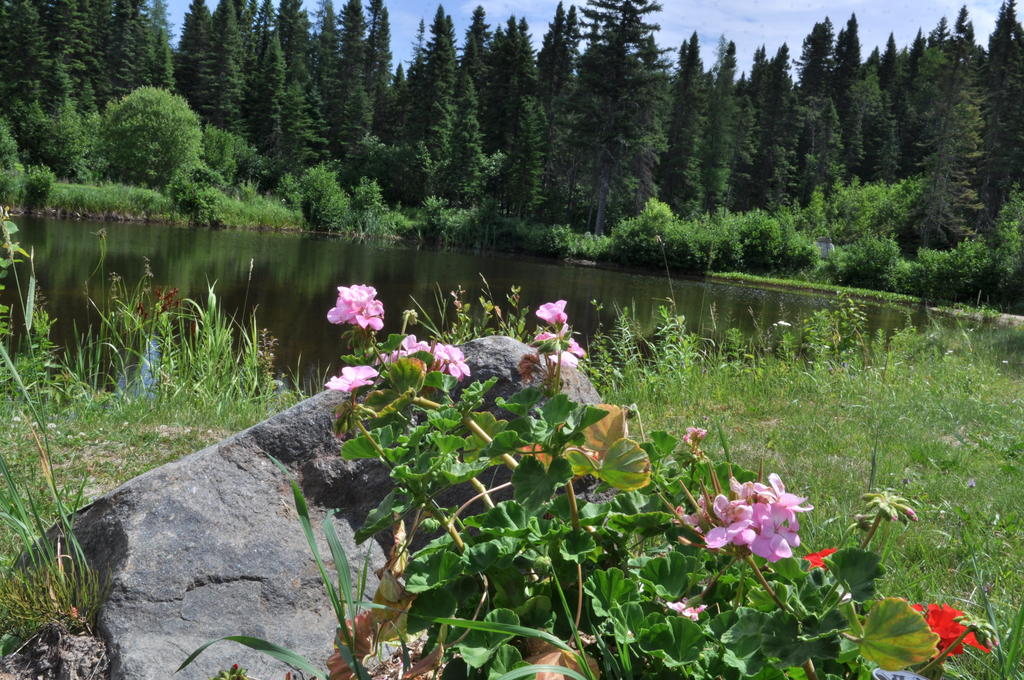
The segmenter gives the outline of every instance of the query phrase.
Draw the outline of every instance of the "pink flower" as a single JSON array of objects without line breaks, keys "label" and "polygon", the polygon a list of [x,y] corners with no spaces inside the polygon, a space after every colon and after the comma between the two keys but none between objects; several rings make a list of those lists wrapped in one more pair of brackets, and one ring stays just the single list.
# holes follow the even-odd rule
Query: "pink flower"
[{"label": "pink flower", "polygon": [[574,368],[578,366],[579,360],[577,356],[568,351],[563,351],[557,354],[554,353],[545,355],[545,357],[550,369],[554,369],[560,362],[563,367],[566,366]]},{"label": "pink flower", "polygon": [[700,442],[707,436],[707,430],[702,428],[692,427],[688,427],[684,436],[683,437],[683,442],[689,446],[694,447],[700,444]]},{"label": "pink flower", "polygon": [[354,367],[345,367],[342,369],[341,376],[332,377],[325,385],[327,389],[349,393],[360,387],[372,384],[374,378],[378,376],[378,371],[369,366],[358,366]]},{"label": "pink flower", "polygon": [[568,317],[564,310],[567,303],[564,299],[559,301],[546,303],[540,306],[536,312],[537,316],[548,324],[563,324],[567,322]]},{"label": "pink flower", "polygon": [[338,297],[335,307],[329,310],[327,316],[329,322],[335,324],[347,324],[357,325],[364,329],[368,328],[378,331],[382,329],[384,309],[382,303],[376,299],[377,292],[374,287],[362,285],[354,285],[347,287],[338,287]]},{"label": "pink flower", "polygon": [[575,339],[571,338],[570,337],[568,345],[568,352],[580,358],[585,357],[586,353],[580,345],[579,345]]},{"label": "pink flower", "polygon": [[756,533],[752,527],[753,510],[750,505],[740,500],[731,501],[723,495],[719,494],[714,500],[713,507],[714,513],[720,525],[710,530],[707,534],[705,539],[707,547],[714,549],[723,547],[729,544],[740,545],[749,545],[756,539]]},{"label": "pink flower", "polygon": [[399,347],[389,355],[380,355],[380,362],[393,362],[401,358],[421,351],[426,352],[430,352],[430,344],[424,341],[418,341],[415,335],[407,335],[403,340]]},{"label": "pink flower", "polygon": [[468,365],[465,361],[465,357],[463,353],[459,348],[452,345],[439,344],[434,347],[433,353],[436,360],[436,369],[445,372],[459,380],[470,376],[470,369]]},{"label": "pink flower", "polygon": [[800,545],[800,540],[798,535],[799,525],[794,516],[792,510],[778,504],[755,503],[753,513],[753,523],[757,535],[750,544],[750,548],[753,553],[772,562],[793,556],[792,548]]},{"label": "pink flower", "polygon": [[690,607],[686,605],[686,602],[682,601],[678,602],[667,603],[668,608],[694,621],[698,620],[699,614],[707,609],[707,605],[702,605],[695,607]]}]

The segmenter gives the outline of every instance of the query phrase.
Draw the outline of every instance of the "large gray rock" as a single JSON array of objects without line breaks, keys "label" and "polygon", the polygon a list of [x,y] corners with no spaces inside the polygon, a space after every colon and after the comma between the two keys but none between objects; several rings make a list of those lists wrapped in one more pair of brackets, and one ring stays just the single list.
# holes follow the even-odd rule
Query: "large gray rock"
[{"label": "large gray rock", "polygon": [[[329,654],[336,623],[296,514],[289,484],[267,455],[297,466],[322,457],[337,457],[338,445],[331,431],[331,411],[340,396],[325,392],[211,447],[137,477],[86,507],[77,523],[77,534],[92,564],[111,577],[111,593],[99,616],[99,633],[108,645],[111,678],[118,680],[166,680],[194,649],[211,639],[240,634],[262,638],[289,648],[322,665]],[[204,680],[237,662],[262,679],[281,678],[288,668],[237,644],[228,641],[214,645],[178,677],[184,680]],[[335,524],[356,576],[366,560],[374,570],[384,562],[380,548],[372,541],[356,547],[350,523],[341,518]],[[313,507],[317,526],[324,512]],[[367,588],[375,589],[372,574]]]},{"label": "large gray rock", "polygon": [[[538,385],[540,381],[536,374],[523,376],[524,357],[535,356],[537,351],[525,344],[508,336],[490,336],[468,342],[460,346],[472,371],[471,379],[483,381],[495,376],[499,380],[488,394],[485,403],[486,408],[493,407],[495,399],[500,397],[507,399],[526,387]],[[585,375],[570,367],[562,367],[562,391],[577,403],[596,404],[601,402],[601,397]]]},{"label": "large gray rock", "polygon": [[[317,528],[326,508],[337,509],[335,525],[353,568],[354,582],[365,563],[369,564],[369,594],[377,587],[372,572],[383,564],[383,551],[374,540],[355,546],[354,531],[392,486],[386,470],[373,460],[345,461],[338,457],[339,444],[332,432],[332,412],[342,396],[327,391],[204,450],[133,479],[85,508],[76,524],[78,537],[92,564],[111,578],[111,593],[99,616],[99,635],[107,642],[112,680],[165,680],[198,645],[226,635],[248,635],[286,646],[321,666],[329,654],[336,622],[297,519],[289,483],[267,456],[289,465],[306,493]],[[462,345],[474,379],[500,378],[489,398],[508,397],[531,383],[520,375],[519,364],[533,349],[511,338],[489,337]],[[288,668],[233,642],[215,644],[178,676],[184,680],[204,680],[237,662],[265,680],[283,677]],[[564,377],[565,390],[576,402],[597,403],[601,399],[584,375],[568,369]],[[495,473],[504,480],[508,474],[502,468]],[[458,502],[458,491],[444,501]],[[325,544],[320,553],[329,558]]]}]

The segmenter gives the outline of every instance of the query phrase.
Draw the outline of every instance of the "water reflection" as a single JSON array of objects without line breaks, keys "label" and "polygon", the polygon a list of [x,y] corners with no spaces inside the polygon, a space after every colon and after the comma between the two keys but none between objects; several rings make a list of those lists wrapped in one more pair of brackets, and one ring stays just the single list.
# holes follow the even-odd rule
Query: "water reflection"
[{"label": "water reflection", "polygon": [[[634,306],[640,319],[650,324],[657,309],[671,294],[666,277],[582,267],[531,257],[443,252],[411,247],[358,244],[335,239],[284,234],[182,228],[153,225],[78,222],[24,217],[18,219],[22,244],[35,250],[37,275],[50,313],[59,319],[54,335],[59,342],[73,342],[73,323],[83,328],[90,320],[85,290],[96,287],[114,273],[133,283],[148,267],[154,276],[154,285],[180,288],[181,295],[204,299],[208,285],[214,284],[226,311],[236,314],[256,309],[259,323],[279,339],[279,368],[303,365],[305,374],[321,374],[339,352],[338,329],[326,322],[325,313],[333,303],[335,286],[365,282],[376,287],[388,311],[386,331],[398,331],[401,310],[412,307],[411,296],[431,306],[438,286],[443,294],[460,286],[472,292],[474,301],[483,276],[500,297],[513,285],[521,285],[524,303],[531,306],[562,297],[570,302],[567,309],[583,341],[624,306]],[[675,279],[670,287],[692,330],[738,328],[746,333],[782,320],[794,323],[828,303],[819,296]],[[868,309],[871,329],[893,330],[906,323],[906,313],[882,307]],[[105,234],[106,257],[100,267],[101,231]],[[591,304],[592,299],[604,306],[601,312]]]}]

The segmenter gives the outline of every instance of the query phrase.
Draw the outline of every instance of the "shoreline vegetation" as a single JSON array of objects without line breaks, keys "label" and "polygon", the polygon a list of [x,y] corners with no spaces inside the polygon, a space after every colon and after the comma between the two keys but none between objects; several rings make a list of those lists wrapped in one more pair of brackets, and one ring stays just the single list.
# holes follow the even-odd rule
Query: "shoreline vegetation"
[{"label": "shoreline vegetation", "polygon": [[[156,190],[116,184],[94,185],[54,182],[44,207],[32,208],[23,205],[14,207],[11,214],[62,219],[184,226],[194,225],[194,221],[176,211],[172,201]],[[923,309],[932,314],[1011,327],[1024,326],[1024,315],[1007,313],[988,307],[962,303],[936,304],[922,297],[864,287],[841,285],[811,278],[817,273],[810,268],[797,272],[758,274],[736,271],[707,271],[703,273],[669,268],[670,276],[733,285],[782,290],[813,295],[844,295],[861,302],[910,309]],[[289,209],[283,202],[259,195],[244,197],[225,197],[217,221],[219,227],[255,231],[274,231],[298,234],[327,235],[356,239],[367,238],[356,231],[340,232],[335,229],[313,229],[305,222],[301,211]],[[557,252],[526,239],[505,244],[496,244],[492,251],[507,254],[521,253],[555,259],[575,265],[634,271],[656,276],[667,272],[663,266],[621,262],[605,258],[591,259],[572,256],[577,253]],[[430,220],[432,216],[419,212],[409,211],[394,222],[403,222],[404,233],[376,233],[368,238],[415,244],[425,242],[422,228],[415,227],[416,221]],[[473,247],[457,243],[438,243],[441,248],[461,249]],[[822,259],[816,265],[819,270],[828,263]],[[580,240],[585,243],[590,235],[580,235]]]}]

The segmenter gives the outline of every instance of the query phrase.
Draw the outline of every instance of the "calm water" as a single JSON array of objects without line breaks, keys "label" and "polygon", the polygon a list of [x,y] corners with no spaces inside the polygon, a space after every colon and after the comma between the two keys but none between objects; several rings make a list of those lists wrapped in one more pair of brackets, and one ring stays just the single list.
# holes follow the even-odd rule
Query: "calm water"
[{"label": "calm water", "polygon": [[[156,286],[179,288],[182,295],[203,300],[211,283],[227,311],[237,314],[255,309],[259,325],[268,329],[279,341],[279,368],[294,368],[300,360],[306,374],[322,372],[339,353],[338,328],[327,323],[325,313],[334,303],[336,286],[362,282],[375,286],[388,311],[386,330],[397,331],[401,309],[411,308],[413,296],[431,310],[438,285],[445,294],[461,285],[475,302],[483,275],[501,300],[512,285],[521,285],[524,302],[532,307],[549,300],[566,299],[572,324],[585,341],[601,323],[609,324],[618,308],[634,305],[640,318],[648,322],[671,292],[666,277],[584,267],[531,257],[442,252],[414,247],[370,245],[301,235],[182,228],[154,225],[99,223],[19,217],[21,245],[35,250],[37,275],[49,312],[59,320],[54,335],[60,342],[71,342],[74,322],[83,328],[90,320],[85,292],[88,284],[95,290],[103,277],[115,273],[134,284],[149,265]],[[736,326],[745,332],[783,320],[793,323],[828,304],[819,296],[676,279],[671,284],[679,307],[693,330],[717,331]],[[871,327],[893,330],[907,323],[906,313],[882,307],[871,307],[869,313]],[[101,252],[100,230],[106,231],[106,259],[98,270]],[[604,305],[599,312],[590,301]]]}]

